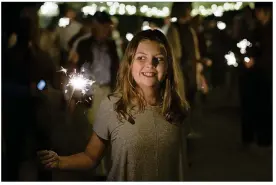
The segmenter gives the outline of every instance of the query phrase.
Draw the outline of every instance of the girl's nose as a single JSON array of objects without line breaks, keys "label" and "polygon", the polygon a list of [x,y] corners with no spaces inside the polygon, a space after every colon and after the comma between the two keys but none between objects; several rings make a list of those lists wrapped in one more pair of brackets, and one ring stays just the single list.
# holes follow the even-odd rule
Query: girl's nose
[{"label": "girl's nose", "polygon": [[154,57],[153,57],[151,58],[147,61],[148,66],[149,65],[153,65],[151,66],[156,67],[158,64],[159,63],[158,58]]},{"label": "girl's nose", "polygon": [[154,67],[158,67],[157,66],[159,62],[158,58],[154,57],[153,57],[151,61],[151,62]]}]

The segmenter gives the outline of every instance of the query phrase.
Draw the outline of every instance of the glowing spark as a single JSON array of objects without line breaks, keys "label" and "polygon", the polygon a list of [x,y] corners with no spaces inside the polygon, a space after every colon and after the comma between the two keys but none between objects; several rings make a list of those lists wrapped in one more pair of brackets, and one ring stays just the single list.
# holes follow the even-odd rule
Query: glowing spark
[{"label": "glowing spark", "polygon": [[[61,68],[58,72],[62,72],[66,74],[66,76],[68,76],[68,80],[64,86],[65,87],[64,92],[69,101],[70,102],[73,96],[78,99],[80,99],[76,102],[78,103],[82,102],[82,97],[80,96],[90,96],[93,94],[94,86],[93,84],[97,81],[92,80],[93,78],[94,77],[89,74],[90,73],[89,69],[87,69],[84,67],[81,68],[81,72],[79,73],[76,72],[76,69],[69,73],[68,74],[68,70],[62,67]],[[91,97],[88,98],[91,100]],[[88,66],[85,67],[89,67],[89,64]]]},{"label": "glowing spark", "polygon": [[72,87],[75,90],[79,90],[84,94],[88,91],[95,82],[95,81],[89,79],[84,77],[82,74],[74,73],[71,75],[69,75],[69,80],[68,85]]},{"label": "glowing spark", "polygon": [[62,72],[66,74],[67,76],[67,71],[69,71],[61,66],[61,69],[58,71],[56,72]]}]

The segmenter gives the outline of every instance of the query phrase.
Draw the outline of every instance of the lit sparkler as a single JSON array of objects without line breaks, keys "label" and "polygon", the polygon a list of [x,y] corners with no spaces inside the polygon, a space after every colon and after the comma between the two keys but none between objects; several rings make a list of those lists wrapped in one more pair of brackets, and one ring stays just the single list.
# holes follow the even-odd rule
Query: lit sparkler
[{"label": "lit sparkler", "polygon": [[92,86],[95,82],[95,81],[89,79],[84,76],[84,74],[80,74],[75,72],[69,75],[69,81],[67,85],[65,86],[69,86],[72,87],[74,91],[76,90],[81,91],[83,95],[90,90]]},{"label": "lit sparkler", "polygon": [[[97,81],[92,80],[88,72],[84,68],[83,66],[80,73],[77,73],[75,69],[72,73],[68,74],[68,78],[69,78],[67,83],[65,86],[65,91],[64,89],[65,94],[69,100],[69,102],[70,102],[74,94],[76,95],[76,93],[74,92],[82,93],[79,95],[84,96],[88,96],[92,95],[93,91],[93,84]],[[60,68],[62,69],[57,72],[62,72],[66,74],[67,76],[68,70],[62,67]],[[80,98],[81,100],[81,97],[77,97]],[[79,103],[80,101],[76,102]],[[89,99],[91,99],[90,96]]]}]

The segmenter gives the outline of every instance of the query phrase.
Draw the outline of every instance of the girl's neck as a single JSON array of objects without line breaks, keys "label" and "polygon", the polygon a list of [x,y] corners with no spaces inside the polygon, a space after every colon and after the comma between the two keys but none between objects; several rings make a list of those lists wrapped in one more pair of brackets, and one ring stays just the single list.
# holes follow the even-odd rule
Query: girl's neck
[{"label": "girl's neck", "polygon": [[145,89],[140,89],[142,92],[147,105],[154,106],[159,105],[161,101],[160,98],[157,88],[147,88]]}]

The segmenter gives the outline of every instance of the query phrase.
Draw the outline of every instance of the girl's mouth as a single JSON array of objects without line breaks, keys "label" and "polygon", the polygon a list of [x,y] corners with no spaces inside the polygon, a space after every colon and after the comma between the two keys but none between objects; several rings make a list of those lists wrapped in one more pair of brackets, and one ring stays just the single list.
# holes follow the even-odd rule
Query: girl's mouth
[{"label": "girl's mouth", "polygon": [[152,72],[141,72],[143,76],[148,77],[155,77],[156,75],[156,73]]}]

